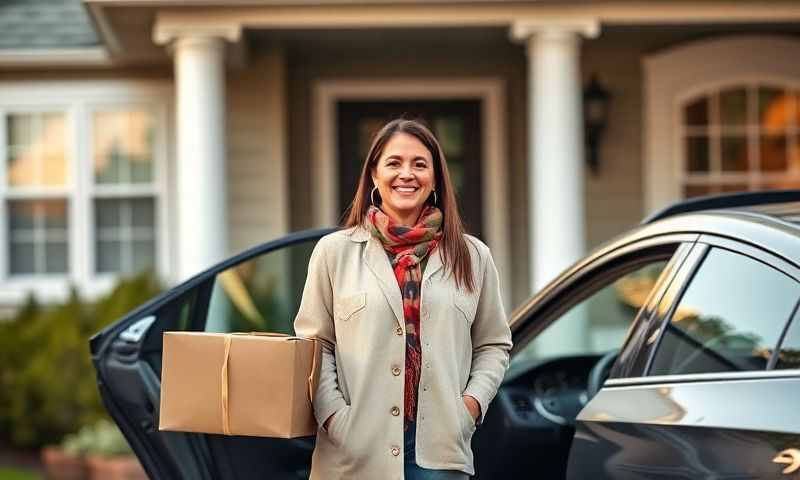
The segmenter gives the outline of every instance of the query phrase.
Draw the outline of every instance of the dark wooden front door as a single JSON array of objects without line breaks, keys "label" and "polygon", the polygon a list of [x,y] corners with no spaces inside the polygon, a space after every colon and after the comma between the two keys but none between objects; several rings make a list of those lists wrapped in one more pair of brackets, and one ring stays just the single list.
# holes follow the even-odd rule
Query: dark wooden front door
[{"label": "dark wooden front door", "polygon": [[479,100],[427,100],[405,101],[342,101],[337,104],[339,177],[339,212],[343,213],[352,200],[360,172],[374,133],[390,120],[399,117],[423,120],[432,130],[441,143],[456,192],[463,219],[469,232],[481,238],[483,232],[482,217],[483,193],[481,186],[482,170],[482,129],[481,106]]}]

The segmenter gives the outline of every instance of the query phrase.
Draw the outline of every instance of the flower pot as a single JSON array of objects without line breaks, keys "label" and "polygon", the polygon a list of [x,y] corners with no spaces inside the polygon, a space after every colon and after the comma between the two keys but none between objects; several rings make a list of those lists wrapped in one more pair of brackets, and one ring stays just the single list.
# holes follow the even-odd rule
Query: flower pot
[{"label": "flower pot", "polygon": [[86,463],[88,470],[88,480],[148,480],[147,475],[136,457],[132,455],[126,455],[105,457],[97,455],[91,455],[86,458]]},{"label": "flower pot", "polygon": [[41,455],[45,478],[49,480],[83,480],[87,479],[87,470],[84,461],[82,457],[65,452],[62,448],[54,446],[48,446],[41,449]]}]

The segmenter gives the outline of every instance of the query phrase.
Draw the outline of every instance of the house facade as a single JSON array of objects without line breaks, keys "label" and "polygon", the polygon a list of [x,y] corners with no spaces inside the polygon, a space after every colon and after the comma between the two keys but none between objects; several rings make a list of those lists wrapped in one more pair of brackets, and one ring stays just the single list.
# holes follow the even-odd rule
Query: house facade
[{"label": "house facade", "polygon": [[[492,247],[509,307],[519,303],[588,250],[639,222],[646,214],[687,197],[718,192],[800,187],[800,61],[800,3],[789,1],[638,1],[305,0],[179,1],[157,0],[9,1],[0,10],[0,190],[0,304],[13,308],[31,291],[45,300],[63,298],[72,283],[88,296],[105,292],[119,275],[151,267],[173,284],[240,250],[293,231],[337,224],[352,194],[370,134],[386,119],[401,114],[423,117],[441,138],[469,228]],[[593,75],[611,94],[596,172],[585,166],[583,90]]]}]

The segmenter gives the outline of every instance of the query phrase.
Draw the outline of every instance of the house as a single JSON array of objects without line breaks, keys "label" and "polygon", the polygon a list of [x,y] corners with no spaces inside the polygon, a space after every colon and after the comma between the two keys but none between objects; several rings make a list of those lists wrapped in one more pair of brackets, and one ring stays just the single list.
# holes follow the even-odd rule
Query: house
[{"label": "house", "polygon": [[[29,290],[48,300],[63,297],[70,282],[89,295],[105,291],[119,274],[151,266],[172,283],[185,278],[234,252],[296,230],[336,224],[352,193],[369,134],[388,116],[404,113],[425,116],[442,140],[458,187],[468,226],[492,247],[509,306],[518,303],[593,246],[636,224],[646,214],[685,197],[714,192],[799,187],[800,3],[794,1],[672,0],[653,2],[618,0],[16,0],[0,5],[0,305],[17,305]],[[596,171],[586,167],[582,93],[592,77],[611,93]]]}]

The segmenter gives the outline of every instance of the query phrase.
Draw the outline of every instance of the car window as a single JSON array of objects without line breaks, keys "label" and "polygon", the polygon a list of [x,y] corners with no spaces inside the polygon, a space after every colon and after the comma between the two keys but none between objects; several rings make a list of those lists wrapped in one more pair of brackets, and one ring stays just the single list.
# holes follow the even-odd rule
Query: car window
[{"label": "car window", "polygon": [[306,277],[309,258],[317,241],[313,240],[295,244],[275,250],[241,263],[220,273],[216,276],[209,304],[205,331],[214,332],[237,332],[260,331],[293,334],[293,322],[299,306]]},{"label": "car window", "polygon": [[777,369],[800,369],[800,316],[796,313],[794,319],[789,327],[780,347],[779,353],[775,367]]},{"label": "car window", "polygon": [[620,348],[634,319],[655,285],[668,260],[659,259],[609,279],[596,291],[587,298],[575,305],[555,320],[540,334],[513,357],[512,364],[532,359],[566,355],[593,354],[601,353]]},{"label": "car window", "polygon": [[720,248],[711,248],[699,267],[666,324],[648,375],[666,375],[761,370],[765,369],[772,352],[800,294],[798,283],[779,271],[755,259]]}]

